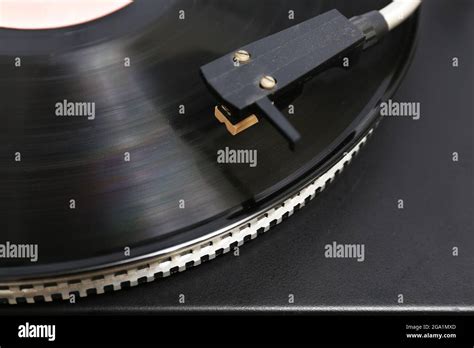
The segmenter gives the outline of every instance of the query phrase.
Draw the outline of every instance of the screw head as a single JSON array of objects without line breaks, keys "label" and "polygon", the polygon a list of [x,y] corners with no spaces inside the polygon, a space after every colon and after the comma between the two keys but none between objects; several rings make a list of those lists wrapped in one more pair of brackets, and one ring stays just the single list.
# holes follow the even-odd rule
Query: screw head
[{"label": "screw head", "polygon": [[244,50],[239,50],[235,52],[234,57],[234,62],[244,63],[249,61],[251,56],[250,57],[250,53]]},{"label": "screw head", "polygon": [[267,75],[264,75],[260,81],[260,87],[264,89],[270,90],[272,89],[276,86],[277,82],[275,78],[271,76]]}]

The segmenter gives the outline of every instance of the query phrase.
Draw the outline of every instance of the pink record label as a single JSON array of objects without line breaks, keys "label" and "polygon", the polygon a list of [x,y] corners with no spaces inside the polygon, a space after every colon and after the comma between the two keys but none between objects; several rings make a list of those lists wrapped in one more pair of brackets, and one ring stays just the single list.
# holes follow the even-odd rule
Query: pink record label
[{"label": "pink record label", "polygon": [[0,27],[7,28],[29,30],[51,29],[67,27],[85,23],[101,18],[119,10],[131,4],[133,0],[49,0],[0,0]]}]

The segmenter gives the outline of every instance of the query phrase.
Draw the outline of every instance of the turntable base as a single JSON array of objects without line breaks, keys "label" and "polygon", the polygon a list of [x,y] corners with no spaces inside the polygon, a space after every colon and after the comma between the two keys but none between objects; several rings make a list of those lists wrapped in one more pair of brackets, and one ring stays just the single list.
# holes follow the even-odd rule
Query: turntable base
[{"label": "turntable base", "polygon": [[[472,91],[472,74],[473,49],[465,45],[474,29],[468,14],[474,12],[474,4],[468,0],[459,0],[459,6],[446,7],[443,0],[426,1],[422,14],[423,28],[414,62],[404,82],[393,100],[421,101],[421,119],[387,118],[382,122],[368,144],[344,174],[315,200],[262,238],[255,239],[239,250],[238,256],[230,253],[207,264],[166,279],[104,296],[94,296],[78,300],[75,305],[61,302],[34,306],[1,306],[0,313],[83,313],[189,311],[242,311],[257,310],[270,311],[279,309],[321,311],[351,311],[369,309],[380,311],[456,311],[462,309],[472,310],[474,281],[472,270],[474,255],[472,208],[473,204]],[[365,261],[324,257],[324,247],[332,242],[365,244]],[[455,70],[451,64],[451,53],[439,54],[439,46],[447,47],[446,52],[457,52],[461,63]],[[453,162],[453,152],[459,153],[459,162]],[[179,303],[180,295],[185,295],[185,303]],[[404,202],[403,209],[398,208],[400,198]],[[289,295],[294,296],[294,303],[289,303]],[[459,251],[456,257],[453,253],[455,246]]]}]

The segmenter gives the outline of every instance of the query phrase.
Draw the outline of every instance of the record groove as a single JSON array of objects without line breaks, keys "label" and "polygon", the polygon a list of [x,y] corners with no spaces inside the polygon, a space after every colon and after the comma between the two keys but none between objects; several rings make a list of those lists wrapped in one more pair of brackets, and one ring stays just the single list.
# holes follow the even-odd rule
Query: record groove
[{"label": "record groove", "polygon": [[56,299],[69,300],[71,295],[83,297],[93,294],[102,294],[110,290],[116,291],[126,287],[135,286],[144,282],[150,282],[170,275],[177,272],[182,272],[191,267],[197,266],[218,256],[226,253],[265,232],[289,217],[297,210],[303,207],[319,193],[325,189],[345,168],[358,153],[373,133],[374,129],[370,129],[366,136],[361,139],[353,149],[348,152],[322,175],[306,184],[299,192],[286,199],[275,204],[275,206],[248,219],[229,229],[211,234],[197,241],[191,241],[188,246],[183,246],[171,251],[165,251],[160,255],[150,259],[130,264],[126,264],[109,269],[94,272],[72,275],[67,277],[25,281],[10,283],[0,283],[0,301],[11,304],[43,302],[50,302]]}]

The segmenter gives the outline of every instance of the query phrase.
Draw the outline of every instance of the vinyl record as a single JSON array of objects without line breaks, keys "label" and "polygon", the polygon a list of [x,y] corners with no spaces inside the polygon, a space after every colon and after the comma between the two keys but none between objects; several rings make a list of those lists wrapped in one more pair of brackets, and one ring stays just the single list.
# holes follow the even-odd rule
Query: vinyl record
[{"label": "vinyl record", "polygon": [[[37,261],[21,257],[0,259],[0,297],[13,303],[22,298],[31,303],[39,296],[49,301],[55,294],[66,299],[70,291],[77,291],[82,295],[150,280],[195,266],[253,238],[289,216],[324,188],[348,163],[374,130],[379,118],[376,106],[391,96],[401,79],[413,52],[416,30],[416,18],[411,19],[369,50],[348,69],[329,69],[307,83],[301,93],[284,112],[302,136],[298,149],[292,151],[283,137],[265,120],[233,137],[214,117],[215,99],[200,76],[200,67],[240,47],[335,8],[349,18],[385,6],[389,1],[367,0],[354,1],[276,0],[162,0],[158,1],[137,1],[116,12],[94,21],[69,27],[44,30],[0,29],[0,113],[3,121],[0,130],[0,243],[32,244],[38,247]],[[58,117],[58,109],[78,102],[92,103],[95,109],[83,117]],[[220,163],[217,157],[232,150],[246,150],[255,155],[248,163]]]}]

